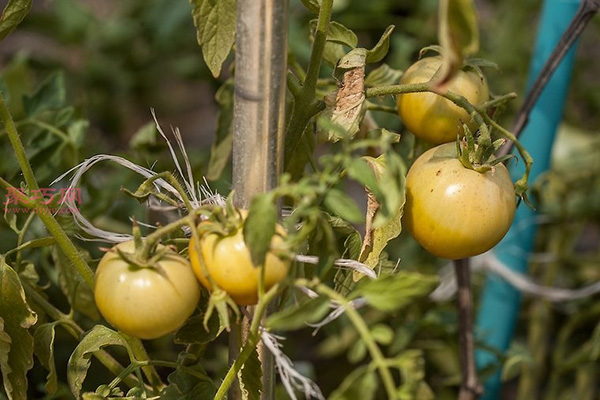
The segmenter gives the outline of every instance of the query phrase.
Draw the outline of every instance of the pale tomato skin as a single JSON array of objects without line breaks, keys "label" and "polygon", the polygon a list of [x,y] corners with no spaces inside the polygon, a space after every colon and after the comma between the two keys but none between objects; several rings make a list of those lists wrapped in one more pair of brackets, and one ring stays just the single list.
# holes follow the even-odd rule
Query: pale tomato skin
[{"label": "pale tomato skin", "polygon": [[[189,262],[174,251],[169,250],[159,262],[162,272],[152,268],[141,268],[130,266],[114,249],[104,255],[98,265],[95,276],[94,296],[98,309],[105,319],[114,327],[128,335],[143,339],[154,339],[172,332],[181,327],[194,311],[200,298],[200,287]],[[115,245],[125,253],[133,253],[135,249],[134,241],[128,241]],[[158,251],[165,246],[159,245]]]},{"label": "pale tomato skin", "polygon": [[[242,229],[240,228],[227,236],[223,236],[213,233],[208,233],[201,236],[199,246],[202,256],[202,261],[198,256],[195,239],[191,239],[189,245],[189,256],[194,271],[198,279],[204,287],[212,292],[213,288],[203,271],[202,262],[206,271],[217,286],[229,294],[237,305],[255,305],[258,301],[258,290],[260,275],[260,268],[255,267],[252,262],[250,253],[244,241]],[[265,290],[269,290],[274,285],[284,280],[289,271],[290,261],[281,259],[270,251],[267,254],[264,266],[265,270]],[[271,248],[277,248],[284,240],[276,234],[271,241]],[[278,226],[278,233],[284,230]]]},{"label": "pale tomato skin", "polygon": [[515,192],[510,176],[504,165],[498,164],[484,174],[464,167],[456,156],[456,143],[448,143],[433,148],[422,154],[409,169],[406,180],[406,202],[404,208],[403,225],[426,250],[435,256],[448,259],[460,259],[474,256],[488,251],[502,239],[510,227],[514,217],[516,205]]},{"label": "pale tomato skin", "polygon": [[[397,96],[397,107],[399,115],[407,129],[417,137],[435,145],[455,141],[458,134],[463,135],[462,121],[466,124],[473,133],[478,127],[468,113],[462,108],[457,106],[449,100],[432,92],[405,93]],[[489,90],[487,82],[484,76],[472,70],[465,71],[460,70],[446,86],[447,90],[463,96],[472,104],[478,106],[489,100]],[[400,84],[413,84],[429,82],[441,65],[441,56],[423,58],[412,65],[407,69],[400,80]]]}]

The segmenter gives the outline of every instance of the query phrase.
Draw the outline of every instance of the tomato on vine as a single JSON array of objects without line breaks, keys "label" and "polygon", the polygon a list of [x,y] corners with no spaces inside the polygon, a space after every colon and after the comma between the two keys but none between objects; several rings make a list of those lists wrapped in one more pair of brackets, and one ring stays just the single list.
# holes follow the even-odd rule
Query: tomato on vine
[{"label": "tomato on vine", "polygon": [[457,155],[456,143],[448,143],[433,148],[421,155],[410,168],[406,180],[406,203],[404,207],[403,225],[422,246],[433,255],[449,259],[459,259],[478,255],[492,248],[504,237],[512,222],[516,208],[515,191],[509,174],[503,164],[497,164],[484,173],[464,167]]},{"label": "tomato on vine", "polygon": [[[200,240],[198,246],[201,253],[201,258],[197,250],[196,241],[192,238],[189,244],[189,255],[194,272],[203,286],[212,292],[213,288],[211,281],[221,289],[228,293],[237,305],[252,305],[258,303],[258,292],[261,269],[253,264],[250,253],[243,236],[243,230],[241,225],[225,235],[214,232],[203,232],[203,226],[213,223],[206,221],[199,225]],[[281,281],[288,275],[290,261],[282,259],[272,251],[268,251],[264,264],[264,277],[265,291]],[[280,248],[283,241],[282,236],[274,235],[271,242],[271,249]],[[283,233],[283,228],[278,225],[276,230]],[[210,280],[205,274],[209,274]]]},{"label": "tomato on vine", "polygon": [[112,326],[129,335],[143,339],[154,339],[172,332],[181,326],[190,317],[198,303],[200,295],[200,286],[196,280],[189,261],[172,250],[160,245],[156,248],[157,259],[147,266],[138,266],[123,258],[119,252],[133,255],[135,248],[134,240],[118,244],[104,255],[98,265],[95,276],[94,297],[100,313]]},{"label": "tomato on vine", "polygon": [[[397,106],[398,112],[406,128],[417,137],[433,144],[441,144],[456,140],[458,133],[463,134],[462,122],[466,123],[472,132],[477,129],[477,125],[466,111],[440,95],[431,92],[404,93],[397,96]],[[489,91],[487,81],[480,71],[473,68],[460,70],[446,86],[446,90],[456,93],[466,98],[471,104],[478,106],[489,100]],[[400,80],[400,84],[412,84],[429,82],[439,69],[442,63],[440,56],[422,58],[407,69]]]}]

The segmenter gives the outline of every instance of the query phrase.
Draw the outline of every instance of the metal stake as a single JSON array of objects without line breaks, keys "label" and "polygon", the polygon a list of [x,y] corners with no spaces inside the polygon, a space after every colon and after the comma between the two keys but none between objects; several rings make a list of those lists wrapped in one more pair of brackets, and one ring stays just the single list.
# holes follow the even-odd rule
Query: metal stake
[{"label": "metal stake", "polygon": [[[237,4],[237,19],[235,69],[233,172],[234,203],[238,208],[249,209],[253,196],[271,189],[277,185],[283,163],[283,138],[285,119],[285,106],[287,55],[288,0],[240,0]],[[258,349],[263,371],[263,400],[270,400],[274,398],[274,371],[273,360],[269,353],[260,344]],[[230,336],[230,360],[236,358],[241,345],[247,336],[249,325],[247,319],[243,320],[240,332],[232,332]],[[239,385],[233,385],[229,399],[240,399]]]}]

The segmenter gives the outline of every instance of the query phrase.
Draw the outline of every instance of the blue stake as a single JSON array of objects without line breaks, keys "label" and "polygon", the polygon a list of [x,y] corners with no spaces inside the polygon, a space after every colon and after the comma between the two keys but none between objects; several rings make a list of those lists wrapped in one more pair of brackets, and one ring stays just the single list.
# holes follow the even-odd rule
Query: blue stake
[{"label": "blue stake", "polygon": [[[522,133],[520,140],[535,160],[530,175],[530,188],[538,176],[548,169],[553,142],[557,128],[562,118],[562,114],[572,71],[575,50],[574,45],[565,57],[542,93],[530,115],[528,124]],[[519,292],[500,278],[490,275],[486,281],[476,324],[476,336],[486,345],[504,354],[511,341],[519,313],[521,296]],[[540,22],[537,39],[529,75],[528,87],[530,87],[578,9],[579,0],[545,0]],[[530,253],[533,249],[537,227],[535,221],[537,213],[521,203],[516,213],[515,219],[508,234],[495,250],[500,260],[516,272],[527,273]],[[499,398],[501,386],[501,376],[499,371],[484,382],[485,390],[482,400],[495,400]],[[498,366],[500,361],[492,351],[477,350],[476,361],[479,369],[494,365]],[[515,181],[522,175],[524,168],[522,162],[515,166],[511,163],[511,175]]]}]

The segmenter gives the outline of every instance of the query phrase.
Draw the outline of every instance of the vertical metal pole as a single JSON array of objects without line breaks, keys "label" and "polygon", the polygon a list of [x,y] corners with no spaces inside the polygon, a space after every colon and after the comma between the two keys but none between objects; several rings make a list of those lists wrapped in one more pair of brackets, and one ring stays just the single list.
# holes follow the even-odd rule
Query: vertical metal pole
[{"label": "vertical metal pole", "polygon": [[[283,163],[283,137],[285,117],[285,105],[287,56],[288,0],[240,0],[237,4],[237,21],[235,67],[233,174],[234,203],[237,207],[248,209],[254,196],[276,187]],[[263,375],[263,387],[262,400],[274,399],[274,370],[272,357],[259,346],[259,355],[262,363]],[[241,332],[232,332],[230,339],[230,353],[234,358],[240,347],[240,341],[245,339],[249,327],[246,320],[241,327]],[[239,398],[239,393],[231,392],[230,399]]]}]

